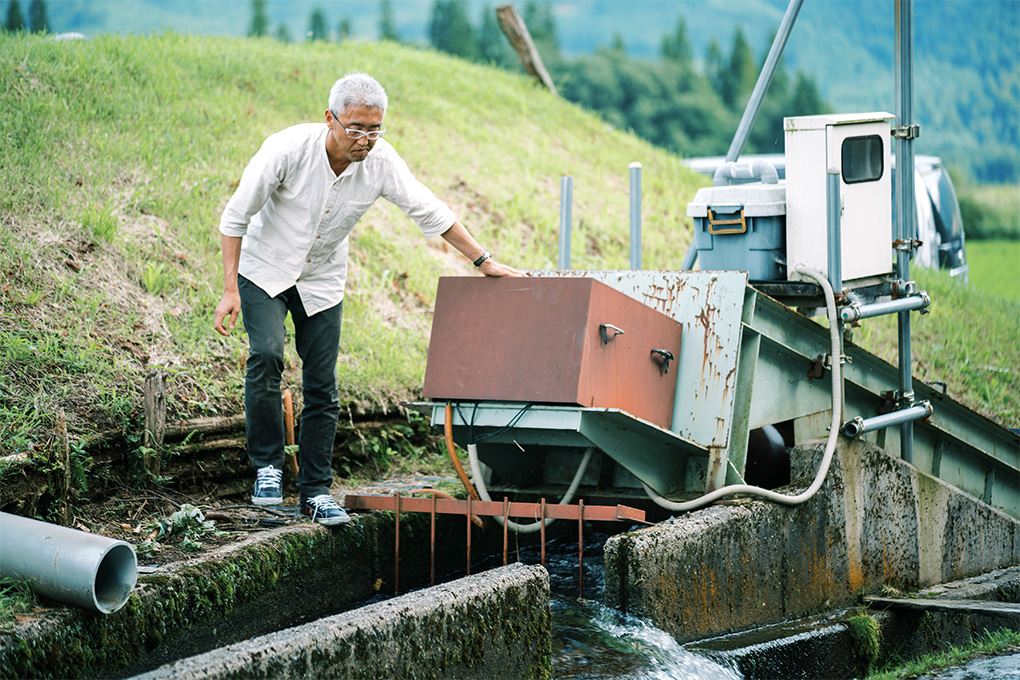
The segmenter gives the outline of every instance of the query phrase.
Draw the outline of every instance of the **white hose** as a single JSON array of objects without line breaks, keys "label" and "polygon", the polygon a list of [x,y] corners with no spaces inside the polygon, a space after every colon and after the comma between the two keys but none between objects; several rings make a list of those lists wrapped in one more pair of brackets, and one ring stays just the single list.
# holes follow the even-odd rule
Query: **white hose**
[{"label": "white hose", "polygon": [[831,343],[832,407],[832,420],[825,450],[817,475],[811,485],[802,493],[790,496],[752,485],[731,485],[718,489],[693,500],[685,502],[673,502],[659,495],[642,481],[644,489],[651,500],[661,507],[674,512],[686,512],[701,508],[723,497],[736,494],[748,494],[762,497],[773,502],[789,505],[798,505],[810,499],[819,490],[827,474],[834,452],[839,432],[842,407],[842,384],[841,375],[842,358],[838,319],[833,292],[829,282],[821,273],[798,264],[794,270],[815,279],[823,289],[825,296]]},{"label": "white hose", "polygon": [[[482,476],[477,453],[477,445],[472,443],[467,445],[470,467],[474,480],[474,485],[481,499],[487,502],[492,502]],[[567,491],[559,502],[560,505],[569,504],[577,490],[591,458],[595,447],[591,446],[586,449],[581,462]],[[543,521],[539,520],[533,523],[523,525],[506,518],[495,516],[496,521],[502,525],[505,518],[506,526],[517,533],[532,533],[540,529]],[[556,519],[552,518],[545,518],[545,526],[549,526]]]}]

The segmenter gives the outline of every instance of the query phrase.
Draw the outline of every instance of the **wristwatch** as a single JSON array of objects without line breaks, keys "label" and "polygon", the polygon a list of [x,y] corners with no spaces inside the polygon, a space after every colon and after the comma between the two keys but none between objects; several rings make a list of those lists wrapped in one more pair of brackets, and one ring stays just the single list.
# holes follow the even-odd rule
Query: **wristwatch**
[{"label": "wristwatch", "polygon": [[476,267],[480,267],[485,261],[491,257],[491,254],[489,250],[484,250],[482,255],[472,263]]}]

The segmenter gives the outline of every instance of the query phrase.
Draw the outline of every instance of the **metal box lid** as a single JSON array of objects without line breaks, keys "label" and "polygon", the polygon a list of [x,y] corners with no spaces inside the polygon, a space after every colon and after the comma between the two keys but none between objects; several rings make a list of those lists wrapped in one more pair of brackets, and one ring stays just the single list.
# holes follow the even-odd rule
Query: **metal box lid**
[{"label": "metal box lid", "polygon": [[666,357],[679,357],[681,334],[680,322],[592,278],[514,278],[442,277],[439,283],[423,391],[426,398],[437,400],[491,401],[563,404],[616,408],[664,428],[670,428],[676,384],[676,362]]}]

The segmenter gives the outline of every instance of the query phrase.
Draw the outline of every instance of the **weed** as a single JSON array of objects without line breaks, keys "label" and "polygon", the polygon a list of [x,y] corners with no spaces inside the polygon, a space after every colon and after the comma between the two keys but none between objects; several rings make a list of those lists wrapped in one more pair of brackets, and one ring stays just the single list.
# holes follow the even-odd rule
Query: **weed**
[{"label": "weed", "polygon": [[90,203],[83,209],[79,220],[84,232],[91,235],[97,241],[109,244],[114,242],[119,232],[119,226],[117,216],[113,209],[107,206],[100,206]]},{"label": "weed", "polygon": [[169,290],[174,282],[173,272],[162,262],[150,262],[145,264],[142,274],[142,282],[143,286],[147,292],[153,295],[160,295]]},{"label": "weed", "polygon": [[1012,646],[1020,645],[1020,630],[1001,629],[994,632],[986,631],[973,639],[969,644],[962,647],[950,647],[948,651],[926,654],[915,660],[901,664],[894,668],[889,668],[868,675],[866,680],[898,680],[906,678],[916,678],[923,675],[928,676],[942,669],[963,664],[982,655],[996,654]]},{"label": "weed", "polygon": [[37,604],[29,582],[8,577],[0,577],[0,624],[7,623],[15,620],[16,616],[29,614]]}]

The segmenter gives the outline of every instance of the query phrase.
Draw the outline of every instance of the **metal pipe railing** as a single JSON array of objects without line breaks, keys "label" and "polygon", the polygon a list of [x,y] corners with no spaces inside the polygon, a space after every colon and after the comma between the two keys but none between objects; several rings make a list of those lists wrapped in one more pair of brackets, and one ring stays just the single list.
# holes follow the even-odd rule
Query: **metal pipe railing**
[{"label": "metal pipe railing", "polygon": [[29,581],[35,593],[57,601],[106,614],[119,610],[127,601],[137,581],[137,559],[133,548],[126,542],[7,513],[0,513],[0,576]]},{"label": "metal pipe railing", "polygon": [[756,85],[751,95],[726,156],[726,161],[731,162],[738,159],[758,113],[760,109],[761,103],[770,84],[783,51],[804,0],[791,0],[758,78]]},{"label": "metal pipe railing", "polygon": [[844,425],[843,432],[848,438],[855,438],[865,433],[874,431],[895,425],[899,425],[930,417],[933,412],[933,408],[927,400],[914,406],[900,410],[866,419],[856,417]]},{"label": "metal pipe railing", "polygon": [[[915,131],[913,120],[913,0],[895,0],[895,11],[897,35],[895,55],[897,104],[896,119],[897,127],[894,132],[897,160],[894,175],[898,199],[896,251],[896,271],[900,282],[909,282],[909,262],[916,239],[916,220],[914,182],[914,157],[913,138]],[[913,403],[911,332],[911,320],[909,310],[898,313],[900,389],[899,402],[908,406]],[[905,421],[901,428],[901,459],[913,463],[913,432],[912,421]]]},{"label": "metal pipe railing", "polygon": [[894,300],[869,304],[868,305],[852,304],[841,309],[840,315],[843,322],[852,323],[864,319],[889,314],[917,310],[926,310],[932,301],[925,291],[920,291],[913,295]]},{"label": "metal pipe railing", "polygon": [[572,197],[573,178],[569,176],[562,176],[561,181],[561,192],[560,217],[558,267],[561,270],[571,269],[571,261]]},{"label": "metal pipe railing", "polygon": [[641,230],[642,226],[641,215],[641,178],[642,166],[640,162],[632,162],[629,167],[630,185],[630,270],[641,270]]}]

